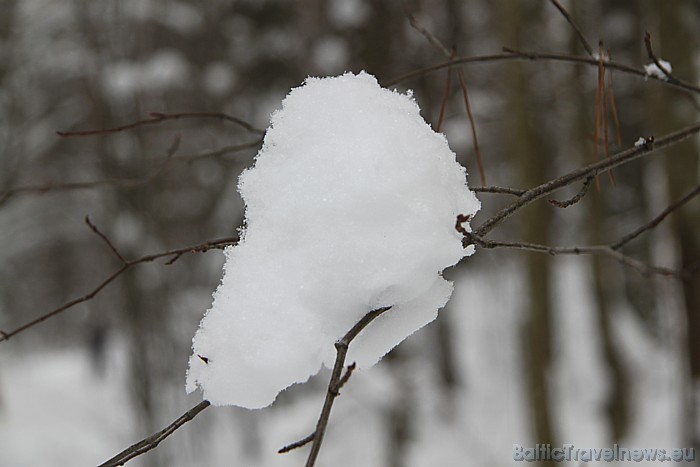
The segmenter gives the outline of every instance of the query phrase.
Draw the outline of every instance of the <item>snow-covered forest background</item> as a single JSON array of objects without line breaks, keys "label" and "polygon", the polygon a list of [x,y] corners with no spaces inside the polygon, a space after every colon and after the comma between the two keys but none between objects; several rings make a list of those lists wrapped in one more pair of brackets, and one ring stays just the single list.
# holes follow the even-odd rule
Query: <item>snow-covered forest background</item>
[{"label": "snow-covered forest background", "polygon": [[[483,207],[471,224],[477,227],[528,189],[636,145],[645,155],[595,179],[583,179],[524,207],[492,230],[475,255],[444,273],[456,285],[452,298],[434,322],[417,332],[373,368],[353,374],[337,400],[319,459],[319,465],[410,467],[415,466],[511,466],[513,444],[570,443],[580,447],[700,447],[700,201],[692,199],[700,182],[697,128],[683,142],[663,144],[664,136],[697,124],[700,114],[700,9],[697,1],[560,1],[593,49],[592,54],[552,0],[303,0],[208,0],[0,0],[0,432],[0,467],[98,465],[131,444],[163,428],[202,399],[200,393],[185,395],[184,381],[193,335],[219,281],[224,258],[219,247],[241,227],[244,206],[236,189],[238,174],[252,163],[273,110],[305,77],[367,71],[387,87],[412,91],[426,121],[441,129],[469,175],[469,187],[508,187],[476,191]],[[281,455],[276,450],[312,432],[326,393],[329,373],[326,369],[305,384],[290,387],[266,410],[212,407],[129,466],[295,466],[304,464],[306,447]],[[566,247],[612,245],[646,224],[642,234],[609,251],[527,251],[525,243]],[[458,70],[462,66],[486,180],[481,178]],[[672,64],[672,76],[644,77],[651,43],[655,55]],[[481,57],[455,65],[449,80],[446,54],[426,37],[433,35],[460,57]],[[55,131],[120,129],[96,135],[59,136]],[[589,190],[567,209],[546,201],[575,198],[583,183]],[[604,61],[627,65],[630,69],[595,66],[602,49]],[[690,192],[687,203],[673,207]]]}]

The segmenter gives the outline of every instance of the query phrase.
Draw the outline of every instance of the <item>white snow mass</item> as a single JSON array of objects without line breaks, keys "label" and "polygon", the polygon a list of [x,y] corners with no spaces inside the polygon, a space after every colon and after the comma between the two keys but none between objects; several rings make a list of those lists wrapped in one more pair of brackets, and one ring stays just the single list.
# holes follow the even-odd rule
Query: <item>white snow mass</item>
[{"label": "white snow mass", "polygon": [[442,278],[441,271],[474,251],[462,247],[462,237],[455,228],[457,214],[473,215],[481,206],[466,184],[466,170],[458,164],[443,135],[435,133],[420,115],[419,108],[411,96],[381,88],[374,77],[364,72],[329,78],[308,78],[302,86],[292,90],[275,113],[253,167],[243,172],[237,185],[246,205],[245,227],[239,245],[225,249],[226,262],[221,282],[193,340],[193,354],[189,362],[186,389],[191,393],[198,385],[212,404],[259,408],[270,405],[280,391],[317,373],[322,364],[332,368],[335,356],[334,343],[370,310],[389,305],[394,307],[370,324],[352,343],[348,358],[361,368],[371,366],[405,338],[434,319],[451,294],[453,285]]},{"label": "white snow mass", "polygon": [[[645,73],[649,76],[656,77],[663,80],[668,80],[668,77],[661,68],[654,63],[651,63],[644,66]],[[672,66],[670,62],[660,59],[658,60],[662,67],[666,69],[670,74],[672,71]]]}]

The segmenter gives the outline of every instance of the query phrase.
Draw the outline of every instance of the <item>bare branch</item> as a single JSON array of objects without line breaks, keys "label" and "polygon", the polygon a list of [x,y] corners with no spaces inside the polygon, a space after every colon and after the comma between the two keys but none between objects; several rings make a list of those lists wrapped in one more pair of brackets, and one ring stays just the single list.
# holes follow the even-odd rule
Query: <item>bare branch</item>
[{"label": "bare branch", "polygon": [[[329,385],[329,392],[332,392],[336,397],[340,394],[339,391],[348,381],[356,368],[356,363],[354,362],[348,366],[344,375],[340,379],[335,386]],[[304,438],[289,444],[279,449],[277,453],[283,454],[304,446],[314,440],[317,431],[315,431]]]},{"label": "bare branch", "polygon": [[168,120],[188,119],[197,118],[212,118],[231,122],[253,133],[264,134],[264,131],[254,127],[249,123],[239,118],[220,112],[193,112],[173,113],[152,112],[148,113],[150,118],[111,128],[106,129],[75,131],[55,131],[60,137],[86,136],[107,135],[140,127],[149,125],[158,124]]},{"label": "bare branch", "polygon": [[314,432],[304,438],[289,444],[279,449],[278,452],[279,454],[283,454],[299,448],[304,446],[314,440],[315,434]]},{"label": "bare branch", "polygon": [[572,171],[562,176],[544,183],[528,190],[512,203],[499,211],[481,224],[475,231],[476,236],[482,237],[521,208],[535,201],[576,181],[588,178],[610,169],[630,162],[665,147],[672,145],[700,132],[700,124],[695,124],[660,138],[656,138],[653,145],[642,145],[624,150],[610,157]]},{"label": "bare branch", "polygon": [[220,156],[245,150],[258,148],[263,141],[259,139],[248,143],[224,146],[220,148],[194,154],[174,157],[173,145],[169,150],[165,160],[153,173],[139,178],[131,178],[117,179],[109,178],[83,182],[49,183],[45,184],[21,186],[9,189],[0,195],[0,206],[13,197],[23,194],[42,194],[50,192],[61,192],[92,189],[104,187],[134,187],[146,184],[153,180],[164,172],[169,165],[177,163],[191,163],[207,158]]},{"label": "bare branch", "polygon": [[463,96],[472,134],[473,146],[475,151],[477,162],[477,166],[479,171],[481,184],[486,186],[486,180],[482,156],[477,136],[475,121],[473,116],[465,78],[463,69],[460,65],[458,69],[458,74]]},{"label": "bare branch", "polygon": [[653,51],[651,39],[651,35],[648,31],[645,32],[644,41],[645,46],[648,56],[669,81],[679,81],[671,73],[671,71],[664,65],[660,61],[656,56]]},{"label": "bare branch", "polygon": [[588,190],[591,184],[595,177],[591,176],[586,178],[581,188],[577,194],[573,197],[569,199],[564,201],[560,201],[553,199],[548,200],[549,203],[559,208],[566,208],[577,203],[584,197]]},{"label": "bare branch", "polygon": [[[459,57],[440,63],[415,70],[390,80],[383,81],[382,86],[390,87],[402,82],[445,68],[461,64],[478,63],[488,63],[518,59],[525,59],[533,61],[554,61],[586,65],[598,67],[600,63],[596,58],[554,53],[524,51],[503,47],[504,53],[475,56]],[[613,61],[608,59],[605,64],[606,68],[620,71],[624,73],[637,76],[645,79],[649,79],[696,94],[700,94],[700,86],[689,82],[677,79],[673,80],[666,80],[653,75],[648,75],[644,69]]]},{"label": "bare branch", "polygon": [[427,29],[420,24],[416,19],[410,10],[405,0],[402,1],[402,2],[406,16],[407,16],[412,27],[420,33],[448,59],[452,58],[452,52],[434,35]]},{"label": "bare branch", "polygon": [[476,193],[485,193],[504,194],[508,194],[516,196],[522,196],[528,190],[507,187],[493,186],[483,186],[479,187],[470,188],[470,190]]},{"label": "bare branch", "polygon": [[587,52],[591,57],[594,57],[594,53],[593,49],[583,34],[580,29],[573,20],[573,19],[569,13],[561,4],[558,0],[549,0],[555,6],[570,25],[576,34],[579,40]]},{"label": "bare branch", "polygon": [[643,233],[656,227],[669,215],[676,210],[700,194],[700,185],[698,185],[689,193],[679,200],[670,205],[652,220],[636,229],[616,242],[615,242],[609,246],[616,251]]},{"label": "bare branch", "polygon": [[635,269],[644,276],[648,277],[654,274],[681,279],[687,278],[687,273],[664,267],[655,266],[651,266],[629,256],[625,255],[608,245],[579,246],[573,247],[553,246],[529,243],[525,242],[516,242],[494,241],[485,239],[473,234],[467,234],[466,238],[472,243],[476,244],[484,248],[509,248],[544,253],[552,255],[568,255],[599,254],[611,257],[622,263]]},{"label": "bare branch", "polygon": [[95,234],[97,234],[106,244],[114,254],[123,264],[127,264],[128,262],[121,254],[110,240],[91,222],[89,216],[85,216],[85,222]]},{"label": "bare branch", "polygon": [[222,249],[227,246],[237,244],[239,237],[228,237],[188,247],[170,250],[154,254],[143,256],[139,258],[125,262],[122,266],[101,282],[87,294],[75,299],[71,300],[60,306],[28,322],[9,332],[3,332],[0,336],[0,343],[8,340],[12,337],[45,321],[81,303],[91,300],[108,285],[127,270],[136,265],[154,261],[161,258],[168,257],[172,257],[170,263],[187,253],[205,252],[214,249]]},{"label": "bare branch", "polygon": [[314,432],[310,435],[300,440],[281,448],[278,452],[285,453],[309,443],[313,441],[305,467],[314,467],[326,431],[331,411],[335,398],[339,396],[339,391],[350,377],[355,367],[354,363],[348,366],[345,375],[342,374],[347,353],[350,344],[360,332],[379,316],[392,308],[391,305],[373,310],[364,315],[335,345],[336,351],[336,358],[327,390],[325,401]]},{"label": "bare branch", "polygon": [[103,463],[98,467],[115,467],[124,465],[128,461],[149,451],[157,447],[163,440],[171,435],[178,429],[193,419],[200,413],[211,405],[209,401],[205,400],[189,410],[179,417],[164,429],[145,439],[136,443],[110,459]]}]

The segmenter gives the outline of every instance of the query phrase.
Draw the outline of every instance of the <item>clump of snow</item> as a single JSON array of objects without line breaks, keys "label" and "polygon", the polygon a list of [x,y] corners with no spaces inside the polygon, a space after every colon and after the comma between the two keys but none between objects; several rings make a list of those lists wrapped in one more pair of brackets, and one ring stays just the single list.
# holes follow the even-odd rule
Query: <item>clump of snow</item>
[{"label": "clump of snow", "polygon": [[[649,76],[655,77],[664,80],[668,80],[667,74],[655,63],[651,63],[644,66],[645,73]],[[659,59],[659,63],[664,69],[670,73],[672,72],[672,65],[667,61]]]},{"label": "clump of snow", "polygon": [[212,404],[259,408],[271,404],[280,391],[317,373],[322,364],[331,367],[335,357],[334,342],[343,336],[364,314],[377,307],[394,306],[364,330],[352,344],[348,360],[368,368],[409,335],[434,319],[452,293],[452,284],[443,279],[440,272],[474,251],[465,248],[455,226],[457,214],[473,215],[481,205],[466,184],[466,170],[458,164],[443,135],[435,133],[422,118],[416,102],[408,95],[381,88],[374,77],[363,72],[330,78],[310,78],[286,97],[281,110],[275,112],[253,168],[244,171],[239,180],[239,190],[246,204],[246,225],[240,244],[225,251],[224,276],[194,338],[186,388],[189,393],[199,386]]}]

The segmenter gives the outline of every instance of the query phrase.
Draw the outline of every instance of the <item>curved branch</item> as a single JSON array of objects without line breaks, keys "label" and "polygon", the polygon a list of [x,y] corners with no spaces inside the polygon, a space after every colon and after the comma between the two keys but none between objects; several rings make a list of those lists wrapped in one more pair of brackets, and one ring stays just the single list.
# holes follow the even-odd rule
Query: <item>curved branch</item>
[{"label": "curved branch", "polygon": [[700,132],[700,123],[682,129],[660,138],[656,138],[653,145],[640,145],[620,152],[610,157],[588,165],[570,172],[562,176],[544,183],[528,190],[516,200],[485,221],[474,230],[475,236],[482,237],[521,208],[553,192],[578,180],[582,180],[613,168],[630,162],[651,153],[679,142]]},{"label": "curved branch", "polygon": [[81,303],[91,300],[108,285],[125,272],[132,267],[141,264],[154,261],[161,258],[169,257],[172,259],[166,264],[171,264],[185,254],[208,251],[212,249],[222,249],[227,246],[236,244],[239,240],[239,237],[230,237],[209,241],[204,243],[183,248],[169,250],[155,254],[147,255],[141,257],[133,260],[127,260],[114,272],[101,282],[87,294],[69,301],[62,305],[18,327],[11,331],[6,331],[0,332],[0,343],[8,340],[16,335],[41,323]]}]

